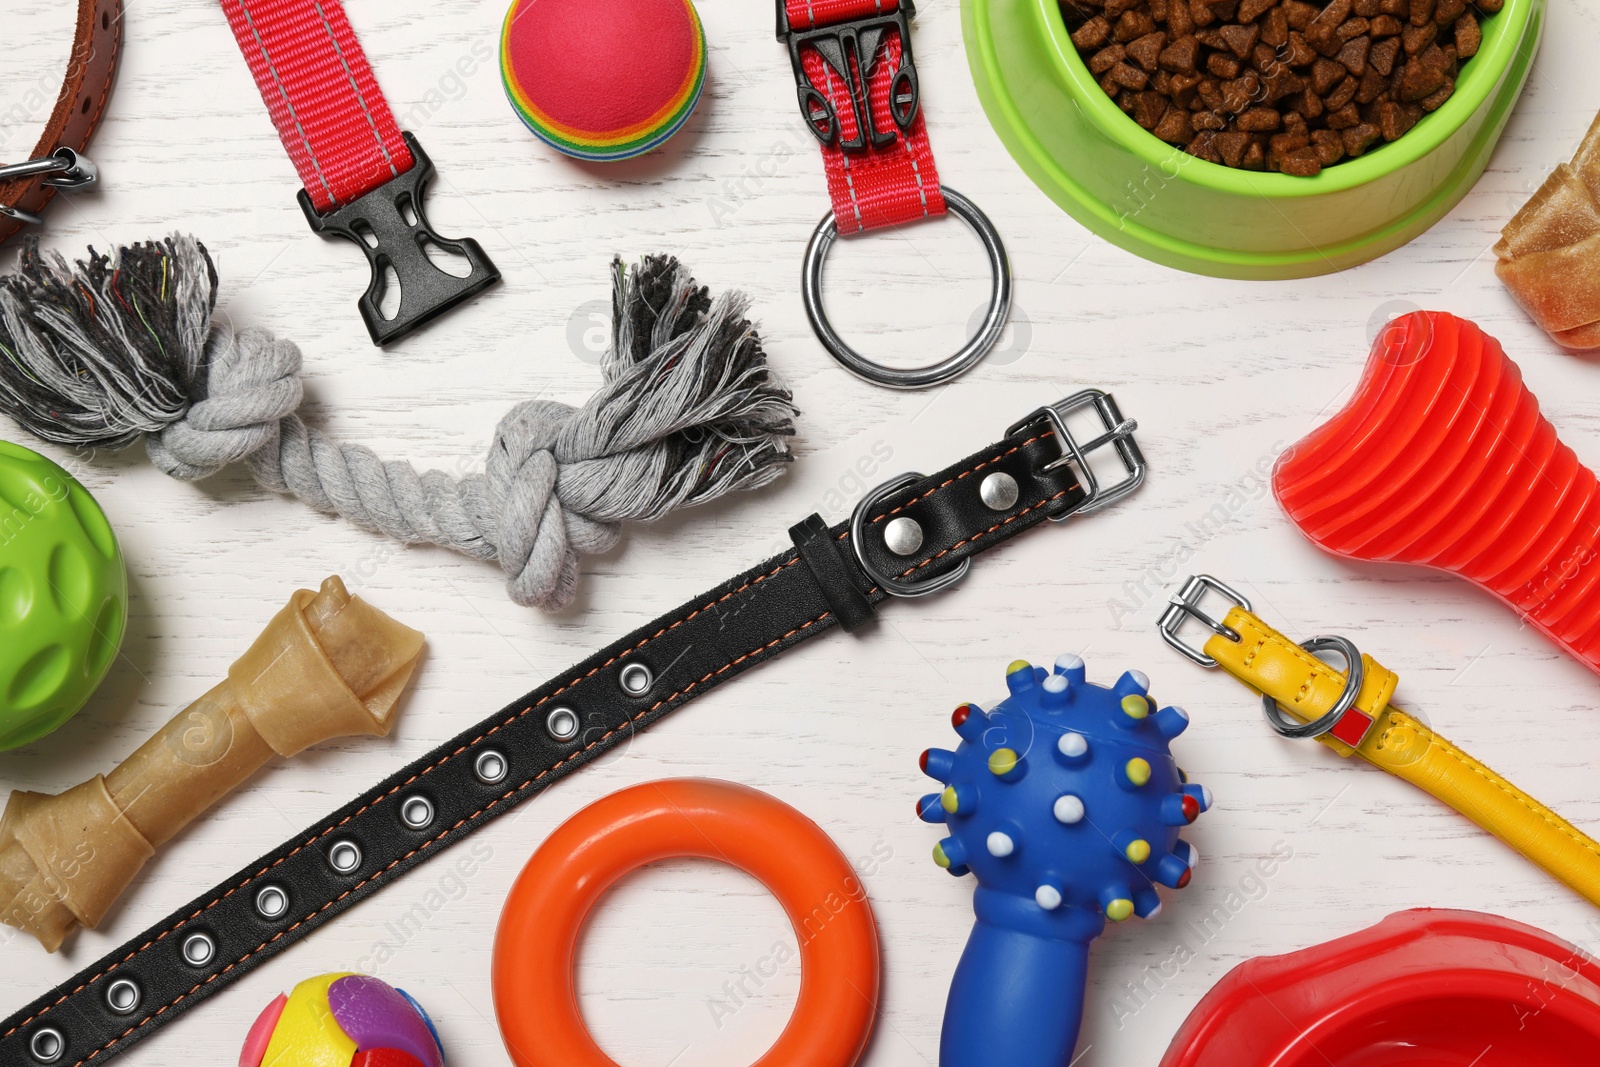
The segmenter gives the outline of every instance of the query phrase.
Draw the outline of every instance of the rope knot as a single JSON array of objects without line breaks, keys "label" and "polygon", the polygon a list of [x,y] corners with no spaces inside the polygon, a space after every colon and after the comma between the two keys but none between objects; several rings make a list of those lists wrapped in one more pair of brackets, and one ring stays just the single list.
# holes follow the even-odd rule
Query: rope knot
[{"label": "rope knot", "polygon": [[296,415],[303,398],[300,350],[259,328],[234,332],[213,320],[218,276],[204,245],[179,234],[71,264],[28,244],[18,273],[0,283],[0,410],[36,435],[58,444],[124,447],[140,439],[163,472],[187,480],[203,479],[231,462],[246,461],[258,484],[408,544],[434,544],[502,565],[513,600],[550,609],[565,606],[575,595],[580,557],[615,546],[624,521],[649,521],[738,489],[754,489],[778,477],[790,456],[783,440],[794,432],[792,397],[769,369],[741,296],[711,297],[674,258],[648,257],[631,270],[614,260],[612,334],[600,389],[579,408],[543,399],[519,403],[499,423],[484,472],[463,478],[380,458],[366,447],[329,440]]},{"label": "rope knot", "polygon": [[154,463],[165,472],[186,481],[209,477],[223,467],[276,445],[282,420],[294,415],[303,399],[302,356],[298,346],[259,328],[249,328],[236,333],[220,326],[214,329],[206,344],[206,359],[209,371],[205,381],[206,394],[193,402],[181,417],[146,438],[146,447]]},{"label": "rope knot", "polygon": [[565,606],[575,594],[580,555],[608,550],[620,538],[620,523],[597,522],[563,504],[560,493],[561,465],[557,447],[563,431],[578,413],[576,408],[554,401],[536,400],[518,403],[499,422],[486,464],[485,479],[488,499],[493,509],[494,535],[499,560],[514,601],[550,608]]}]

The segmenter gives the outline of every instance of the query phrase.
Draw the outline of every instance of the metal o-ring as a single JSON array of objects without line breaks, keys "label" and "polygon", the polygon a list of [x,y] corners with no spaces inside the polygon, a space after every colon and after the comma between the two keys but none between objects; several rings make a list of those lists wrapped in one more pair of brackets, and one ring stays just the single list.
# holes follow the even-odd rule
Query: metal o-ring
[{"label": "metal o-ring", "polygon": [[216,952],[216,942],[209,934],[197,932],[189,935],[182,941],[181,954],[185,962],[196,967],[202,967],[211,962]]},{"label": "metal o-ring", "polygon": [[434,819],[435,811],[433,803],[422,795],[413,795],[402,802],[400,813],[402,821],[411,829],[418,830],[426,828]]},{"label": "metal o-ring", "polygon": [[351,874],[360,867],[363,857],[362,851],[356,843],[348,839],[343,839],[334,843],[328,850],[327,856],[330,866],[339,874]]},{"label": "metal o-ring", "polygon": [[136,1010],[142,998],[142,993],[138,985],[129,978],[123,977],[115,980],[106,988],[105,999],[107,1007],[117,1015],[127,1015]]},{"label": "metal o-ring", "polygon": [[255,909],[261,917],[270,920],[281,918],[289,910],[289,900],[287,892],[279,886],[269,884],[258,891],[255,898]]},{"label": "metal o-ring", "polygon": [[876,384],[899,389],[916,389],[941,384],[961,375],[975,366],[1000,338],[1009,316],[1012,286],[1010,266],[1001,237],[989,218],[970,200],[945,186],[942,193],[950,211],[969,225],[981,239],[989,258],[993,276],[989,309],[977,333],[955,354],[937,363],[918,368],[903,369],[887,367],[856,352],[839,335],[828,318],[822,299],[823,269],[827,256],[839,235],[836,217],[831,210],[817,227],[806,250],[802,278],[802,293],[807,315],[816,336],[830,354],[852,373]]},{"label": "metal o-ring", "polygon": [[1301,723],[1286,715],[1271,696],[1263,694],[1263,710],[1271,726],[1282,736],[1293,739],[1313,739],[1328,733],[1354,705],[1364,682],[1364,667],[1361,654],[1354,644],[1346,638],[1335,636],[1318,636],[1301,643],[1300,647],[1312,654],[1323,651],[1337,651],[1346,661],[1346,680],[1344,688],[1334,705],[1326,714],[1309,723]]},{"label": "metal o-ring", "polygon": [[66,1050],[66,1042],[64,1034],[56,1027],[44,1026],[35,1031],[29,1041],[29,1050],[34,1059],[43,1064],[51,1064],[61,1059]]},{"label": "metal o-ring", "polygon": [[509,764],[504,755],[496,749],[488,749],[481,752],[475,757],[473,767],[475,776],[482,782],[489,785],[497,784],[506,778],[509,768]]}]

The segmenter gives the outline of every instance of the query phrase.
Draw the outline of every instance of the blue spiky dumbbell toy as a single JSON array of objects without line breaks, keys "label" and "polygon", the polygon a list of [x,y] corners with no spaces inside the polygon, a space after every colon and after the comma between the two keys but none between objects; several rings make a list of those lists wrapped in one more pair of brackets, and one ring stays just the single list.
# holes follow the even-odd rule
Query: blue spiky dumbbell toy
[{"label": "blue spiky dumbbell toy", "polygon": [[1063,1067],[1071,1061],[1081,1021],[1089,945],[1111,921],[1154,916],[1162,905],[1154,883],[1180,889],[1187,885],[1199,856],[1179,832],[1211,805],[1209,790],[1186,781],[1168,746],[1189,724],[1181,707],[1153,708],[1146,675],[1130,670],[1109,688],[1089,683],[1081,657],[1062,655],[1052,672],[1019,660],[1007,669],[1008,698],[988,712],[969,702],[956,709],[951,720],[962,741],[955,751],[930,749],[921,756],[921,769],[946,787],[919,800],[917,813],[924,821],[947,824],[950,834],[934,847],[934,861],[954,875],[976,874],[974,908],[977,918],[953,980],[941,1036],[940,1067]]}]

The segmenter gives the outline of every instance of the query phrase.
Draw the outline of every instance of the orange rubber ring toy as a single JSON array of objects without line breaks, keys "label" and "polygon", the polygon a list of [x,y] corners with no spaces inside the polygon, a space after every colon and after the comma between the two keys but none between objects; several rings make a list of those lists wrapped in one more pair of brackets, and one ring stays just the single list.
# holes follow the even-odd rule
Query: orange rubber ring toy
[{"label": "orange rubber ring toy", "polygon": [[795,1012],[774,1044],[754,1067],[852,1067],[863,1051],[875,1018],[880,978],[877,927],[864,890],[848,860],[817,825],[791,806],[750,787],[707,779],[668,779],[627,788],[588,805],[556,830],[535,853],[512,886],[496,933],[492,969],[493,998],[504,1043],[516,1067],[618,1067],[594,1042],[582,1018],[573,983],[576,950],[584,921],[595,902],[619,879],[649,862],[692,856],[726,863],[757,878],[785,908],[799,941],[802,974]]}]

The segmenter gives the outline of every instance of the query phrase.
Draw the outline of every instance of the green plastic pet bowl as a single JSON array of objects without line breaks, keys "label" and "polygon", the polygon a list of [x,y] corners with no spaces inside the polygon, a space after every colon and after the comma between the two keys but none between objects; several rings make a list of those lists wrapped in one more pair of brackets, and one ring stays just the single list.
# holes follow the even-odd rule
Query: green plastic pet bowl
[{"label": "green plastic pet bowl", "polygon": [[128,591],[123,559],[113,530],[96,501],[78,481],[50,459],[12,443],[0,440],[0,752],[29,743],[58,728],[82,707],[104,678],[120,646],[126,626]]},{"label": "green plastic pet bowl", "polygon": [[1455,206],[1481,175],[1530,72],[1543,30],[1545,0],[1507,0],[1502,11],[1484,19],[1480,53],[1465,63],[1454,96],[1402,138],[1308,178],[1232,169],[1190,156],[1139,127],[1099,87],[1070,40],[1057,0],[962,0],[963,22],[968,55],[981,101],[1005,145],[1036,184],[1073,217],[1102,238],[1154,262],[1205,275],[1246,279],[1284,279],[1325,274],[1355,266],[1400,247],[1428,229]]}]

